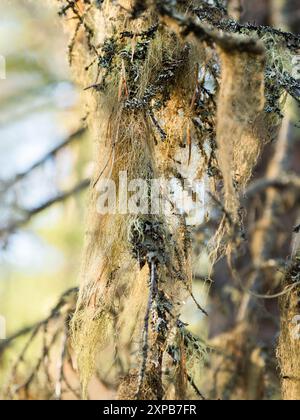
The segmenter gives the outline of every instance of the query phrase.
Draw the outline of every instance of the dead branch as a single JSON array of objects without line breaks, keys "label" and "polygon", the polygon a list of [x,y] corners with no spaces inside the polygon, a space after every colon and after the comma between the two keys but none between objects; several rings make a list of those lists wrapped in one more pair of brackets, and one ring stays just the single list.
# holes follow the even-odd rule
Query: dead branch
[{"label": "dead branch", "polygon": [[9,189],[19,182],[25,178],[35,170],[44,164],[49,160],[55,157],[59,152],[67,147],[72,143],[83,136],[86,131],[86,128],[81,128],[73,133],[68,137],[61,143],[50,151],[26,170],[17,174],[10,180],[6,181],[1,185],[0,181],[0,193],[2,194],[6,193]]},{"label": "dead branch", "polygon": [[43,320],[36,323],[30,326],[23,328],[16,332],[6,339],[0,341],[0,353],[7,349],[12,345],[13,345],[16,340],[29,334],[29,333],[33,333],[38,330],[38,331],[52,319],[53,319],[60,315],[62,308],[70,302],[70,296],[78,294],[78,288],[73,288],[63,293],[63,294],[59,299],[57,303],[50,313],[48,317]]},{"label": "dead branch", "polygon": [[253,182],[250,185],[247,189],[244,195],[244,200],[249,200],[254,198],[255,196],[265,192],[270,188],[273,188],[279,190],[294,190],[296,194],[300,194],[300,178],[295,175],[288,175],[282,174],[280,178],[269,179],[267,178],[263,178]]},{"label": "dead branch", "polygon": [[0,237],[6,237],[21,228],[29,222],[30,222],[33,217],[41,213],[56,204],[64,202],[64,201],[88,188],[91,180],[87,179],[82,181],[74,187],[68,191],[61,193],[55,197],[50,199],[41,205],[35,208],[28,210],[24,210],[25,215],[24,215],[23,219],[10,223],[9,225],[0,229]]},{"label": "dead branch", "polygon": [[[67,354],[66,347],[67,343],[66,339],[67,335],[67,331],[71,315],[74,312],[76,304],[78,292],[78,288],[72,288],[67,291],[59,298],[58,302],[47,317],[43,320],[30,327],[22,329],[14,334],[6,340],[1,343],[0,349],[2,353],[10,347],[18,339],[30,333],[30,335],[11,369],[10,375],[9,386],[7,393],[13,396],[24,390],[27,396],[28,392],[42,366],[48,359],[51,351],[59,336],[63,333],[64,340],[63,343],[63,350],[60,356],[64,359]],[[41,354],[30,373],[25,382],[13,388],[14,379],[16,378],[21,364],[26,363],[26,356],[31,346],[40,333],[44,334],[43,346]],[[49,343],[47,343],[46,338],[50,324],[60,319],[61,320],[62,330],[59,326],[52,335]],[[63,370],[64,360],[61,360],[62,365],[59,369],[59,384],[61,384],[64,379],[64,374]],[[56,383],[56,397],[61,396],[61,391]],[[47,371],[48,381],[52,381]]]},{"label": "dead branch", "polygon": [[[161,16],[169,18],[173,23],[177,24],[183,36],[186,36],[191,33],[200,41],[204,41],[210,44],[214,43],[226,51],[231,51],[244,52],[261,55],[264,51],[263,45],[255,38],[248,37],[244,38],[232,36],[227,33],[222,33],[218,30],[212,29],[191,15],[184,15],[175,10],[175,8],[162,1],[158,1],[158,10]],[[167,24],[171,22],[166,21]]]}]

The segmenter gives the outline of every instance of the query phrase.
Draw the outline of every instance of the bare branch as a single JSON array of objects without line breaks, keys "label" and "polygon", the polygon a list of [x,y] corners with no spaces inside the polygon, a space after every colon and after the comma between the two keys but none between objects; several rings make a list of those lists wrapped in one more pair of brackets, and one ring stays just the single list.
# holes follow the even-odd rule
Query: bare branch
[{"label": "bare branch", "polygon": [[281,178],[277,178],[271,179],[266,178],[260,179],[252,183],[247,190],[245,194],[246,201],[247,200],[251,199],[255,196],[264,192],[270,188],[274,188],[279,190],[294,189],[300,193],[300,178],[296,176],[282,176]]},{"label": "bare branch", "polygon": [[57,304],[51,311],[51,312],[47,318],[32,325],[27,327],[25,327],[16,332],[6,339],[0,341],[0,354],[6,349],[10,347],[18,339],[36,331],[38,331],[52,319],[56,317],[60,314],[61,309],[68,303],[69,297],[73,295],[78,293],[78,288],[71,288],[64,293],[59,299]]},{"label": "bare branch", "polygon": [[65,201],[74,195],[78,194],[90,186],[90,179],[85,179],[78,184],[70,190],[65,192],[61,193],[53,198],[50,199],[41,205],[37,207],[27,211],[25,211],[25,215],[23,219],[13,222],[7,226],[0,229],[0,237],[8,235],[14,232],[28,223],[35,216],[54,205]]},{"label": "bare branch", "polygon": [[[63,365],[66,354],[66,345],[68,325],[71,314],[74,312],[76,304],[78,292],[78,288],[71,288],[60,297],[57,304],[51,311],[48,317],[32,326],[21,330],[10,337],[1,344],[0,351],[6,350],[16,339],[29,333],[31,333],[22,350],[19,354],[11,370],[10,375],[9,387],[7,393],[13,397],[21,391],[24,390],[27,396],[29,390],[42,366],[48,359],[50,352],[60,335],[64,332],[63,349],[61,355],[62,359],[61,361],[62,365],[59,368],[59,381],[61,382],[64,378]],[[44,334],[44,339],[41,353],[31,372],[25,381],[25,382],[13,388],[14,379],[17,377],[20,365],[26,362],[25,358],[32,344],[40,333]],[[46,338],[50,322],[54,321],[59,319],[61,323],[55,330],[52,335],[48,344]],[[61,394],[61,389],[60,391],[57,386],[56,390]],[[52,382],[49,375],[48,379],[50,383]]]}]

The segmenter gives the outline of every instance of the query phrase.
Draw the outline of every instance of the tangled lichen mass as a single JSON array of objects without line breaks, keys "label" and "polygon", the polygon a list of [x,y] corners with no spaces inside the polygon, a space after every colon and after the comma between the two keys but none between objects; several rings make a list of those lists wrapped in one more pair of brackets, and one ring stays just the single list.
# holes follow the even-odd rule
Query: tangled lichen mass
[{"label": "tangled lichen mass", "polygon": [[[90,381],[110,363],[112,367],[106,376],[114,385],[118,399],[162,400],[167,399],[217,399],[217,395],[206,395],[199,372],[209,368],[211,355],[216,358],[221,377],[219,384],[217,370],[213,379],[226,399],[240,387],[251,387],[247,381],[255,381],[258,390],[262,381],[264,362],[262,354],[250,347],[249,326],[244,321],[248,313],[255,313],[250,296],[264,296],[260,284],[263,273],[272,268],[263,266],[272,263],[271,240],[262,243],[261,236],[268,232],[268,224],[262,216],[261,228],[253,233],[245,228],[247,217],[246,201],[252,199],[248,186],[266,148],[284,136],[282,124],[292,100],[299,108],[300,98],[300,83],[295,75],[293,64],[300,50],[300,37],[289,32],[251,23],[243,23],[231,15],[230,1],[214,0],[101,0],[55,0],[59,7],[58,14],[69,35],[69,61],[74,79],[80,87],[87,110],[87,124],[95,143],[95,168],[89,194],[89,210],[86,218],[87,230],[76,309],[68,310],[67,320],[81,380],[83,398],[87,398]],[[185,173],[191,168],[193,180],[200,180],[203,191],[203,222],[190,225],[188,213],[176,211],[174,202],[170,204],[171,212],[152,214],[129,213],[99,214],[97,208],[101,179],[108,179],[120,186],[120,173],[126,172],[129,179],[146,181],[146,199],[151,201],[151,180],[176,178],[178,185],[185,186]],[[182,319],[186,301],[190,299],[200,317],[210,317],[213,310],[198,302],[193,290],[193,246],[201,235],[201,254],[208,256],[211,273],[223,257],[228,259],[228,271],[238,286],[247,278],[247,284],[237,292],[227,288],[223,299],[232,293],[232,301],[241,301],[234,317],[231,337],[224,334],[222,342],[208,343],[205,336],[198,337]],[[299,261],[298,250],[284,271],[284,280],[279,292],[283,332],[279,341],[278,358],[283,374],[284,395],[300,398],[299,382],[295,385],[293,375],[300,375],[299,342],[294,342],[288,329],[289,319],[296,314],[299,303]],[[266,210],[271,219],[280,206],[273,194],[278,185],[268,185],[265,192]],[[261,209],[263,200],[256,197],[256,206],[249,217],[255,218]],[[224,350],[237,354],[236,371],[232,372],[232,361]],[[250,269],[243,269],[242,257],[254,260]],[[237,374],[238,368],[245,373],[244,386]],[[282,170],[284,160],[279,157],[276,162]],[[190,186],[188,193],[193,199],[196,193]],[[208,274],[205,278],[205,287],[212,280]],[[289,183],[297,191],[297,180]],[[120,203],[122,190],[115,199]],[[243,354],[250,365],[245,366]],[[254,293],[242,295],[248,289]],[[103,353],[109,354],[102,362]]]},{"label": "tangled lichen mass", "polygon": [[[94,136],[98,141],[99,156],[110,156],[109,163],[99,162],[99,169],[107,165],[105,172],[116,178],[119,170],[127,170],[133,178],[171,175],[177,170],[173,158],[179,147],[198,148],[204,156],[198,171],[210,176],[211,192],[224,204],[224,214],[214,240],[214,258],[218,258],[222,252],[233,254],[243,238],[238,231],[242,223],[240,199],[265,144],[273,140],[273,133],[280,124],[285,92],[299,101],[299,83],[291,76],[291,58],[300,46],[299,37],[275,29],[236,22],[228,14],[223,2],[148,1],[101,2],[96,12],[91,1],[62,3],[60,15],[71,17],[76,21],[70,48],[73,66],[79,74],[81,82],[94,98],[95,106],[90,109]],[[143,281],[138,273],[142,270],[148,279],[149,297],[142,295],[139,311],[134,316],[137,320],[134,331],[138,338],[142,336],[138,358],[133,359],[128,367],[128,376],[137,375],[137,388],[131,391],[131,398],[150,395],[162,398],[168,380],[163,373],[167,368],[172,379],[168,385],[176,393],[182,369],[187,370],[185,383],[180,383],[183,396],[188,382],[194,384],[188,371],[191,345],[189,335],[182,334],[179,318],[184,297],[191,286],[189,233],[183,216],[158,217],[107,216],[100,220],[92,205],[91,224],[83,269],[83,278],[78,306],[73,322],[75,341],[82,362],[81,373],[85,377],[90,371],[86,367],[85,357],[94,358],[103,334],[104,320],[113,315],[122,318],[122,312],[131,299],[138,299],[132,292],[136,281]],[[123,289],[126,302],[121,300],[115,308],[116,289]],[[96,239],[99,246],[96,253],[92,244]],[[131,233],[127,234],[128,226],[132,226]]]}]

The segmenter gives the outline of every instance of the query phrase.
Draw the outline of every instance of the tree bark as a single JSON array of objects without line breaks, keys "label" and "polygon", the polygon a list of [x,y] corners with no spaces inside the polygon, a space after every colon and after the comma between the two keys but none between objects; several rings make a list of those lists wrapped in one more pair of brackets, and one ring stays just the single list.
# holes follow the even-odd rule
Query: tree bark
[{"label": "tree bark", "polygon": [[[297,247],[294,252],[283,284],[286,289],[291,291],[283,296],[280,300],[281,320],[281,330],[279,342],[278,353],[282,376],[282,395],[284,400],[300,400],[300,325],[300,265],[300,251],[297,237],[295,244]],[[294,234],[298,236],[299,234]]]}]

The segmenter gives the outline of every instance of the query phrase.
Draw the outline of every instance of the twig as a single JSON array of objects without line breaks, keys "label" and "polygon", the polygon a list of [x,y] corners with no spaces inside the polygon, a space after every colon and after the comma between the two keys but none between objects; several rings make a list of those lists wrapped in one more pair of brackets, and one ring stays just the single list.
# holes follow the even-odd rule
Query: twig
[{"label": "twig", "polygon": [[[17,374],[18,369],[20,364],[25,362],[25,357],[31,345],[39,333],[43,329],[45,335],[48,331],[49,322],[62,316],[63,318],[64,327],[66,328],[70,312],[74,311],[75,307],[75,299],[70,299],[76,297],[79,289],[77,288],[70,289],[61,296],[56,306],[51,311],[48,317],[33,326],[31,335],[23,348],[14,364],[10,374],[10,382],[12,383]],[[24,383],[15,388],[11,393],[15,394],[17,393],[24,388],[27,393],[28,389],[31,385],[41,367],[43,362],[48,358],[51,349],[55,343],[61,332],[59,328],[53,335],[49,344],[44,341],[41,355],[27,379]],[[11,338],[7,340],[10,343],[25,334],[24,331],[28,332],[29,328],[21,330],[20,332],[14,334]],[[52,381],[48,376],[48,381]]]},{"label": "twig", "polygon": [[297,176],[289,176],[281,175],[281,177],[279,178],[270,179],[266,178],[260,179],[252,183],[248,188],[245,194],[245,199],[251,199],[257,195],[260,194],[270,188],[274,188],[280,190],[285,190],[289,188],[294,189],[300,192],[300,178]]},{"label": "twig", "polygon": [[190,291],[190,296],[191,294],[192,299],[197,307],[204,315],[208,317],[209,316],[206,310],[203,309],[196,299],[192,291]]},{"label": "twig", "polygon": [[192,32],[200,41],[205,41],[210,44],[214,43],[216,44],[225,50],[232,51],[246,52],[260,55],[264,53],[264,49],[263,44],[256,39],[249,37],[244,38],[231,36],[225,33],[221,35],[220,31],[212,30],[198,21],[192,16],[183,15],[161,1],[158,1],[158,10],[161,16],[166,16],[185,30],[181,33],[185,36]]},{"label": "twig", "polygon": [[149,345],[149,329],[150,317],[153,301],[155,290],[157,286],[157,280],[156,265],[153,259],[150,263],[150,272],[151,276],[150,281],[150,288],[148,302],[144,321],[143,336],[142,358],[142,362],[140,370],[138,384],[136,397],[139,398],[141,393],[143,383],[145,376],[147,363],[148,359]]},{"label": "twig", "polygon": [[13,343],[17,339],[29,334],[31,332],[39,325],[41,324],[39,323],[33,325],[32,326],[26,327],[17,332],[8,338],[0,341],[0,354],[6,349],[10,347]]},{"label": "twig", "polygon": [[67,353],[68,333],[66,326],[65,325],[65,330],[62,339],[62,349],[59,361],[58,370],[58,379],[55,388],[55,396],[56,400],[61,400],[62,398],[62,388],[64,377],[64,363],[65,357]]},{"label": "twig", "polygon": [[44,359],[44,358],[48,356],[51,349],[55,343],[57,339],[60,334],[60,331],[57,331],[53,336],[50,342],[49,346],[43,349],[43,352],[41,356],[38,360],[30,375],[26,381],[22,384],[17,387],[14,391],[15,394],[19,392],[21,391],[19,390],[25,389],[25,392],[28,393],[28,391],[35,377],[39,371]]},{"label": "twig", "polygon": [[12,179],[5,182],[2,187],[0,183],[0,193],[2,194],[8,191],[8,189],[26,177],[32,172],[36,169],[41,166],[49,160],[56,156],[60,151],[70,145],[74,141],[82,137],[86,130],[85,128],[81,128],[73,133],[60,144],[54,148],[44,156],[36,162],[25,171],[19,173],[15,175]]},{"label": "twig", "polygon": [[25,211],[25,217],[21,220],[13,222],[7,226],[0,229],[0,237],[10,234],[14,232],[28,223],[35,216],[54,205],[65,201],[71,197],[81,192],[87,188],[90,184],[90,180],[87,179],[82,181],[70,190],[60,194],[52,198],[41,205],[37,207],[30,210]]},{"label": "twig", "polygon": [[190,375],[187,375],[188,380],[191,385],[196,393],[201,399],[201,400],[205,401],[206,399],[200,391],[195,383],[193,379]]},{"label": "twig", "polygon": [[[38,332],[44,325],[48,324],[49,320],[55,318],[59,313],[63,306],[68,303],[69,296],[78,294],[78,288],[71,288],[62,295],[59,300],[56,306],[52,310],[49,316],[43,320],[32,325],[27,327],[23,328],[16,332],[6,339],[0,341],[0,353],[9,347],[18,339],[30,333],[34,334],[33,340],[35,337],[36,331]],[[25,347],[25,351],[26,353],[27,343]],[[32,339],[28,340],[32,342]],[[23,351],[23,357],[24,355],[24,349]],[[24,359],[21,356],[20,359]]]}]

